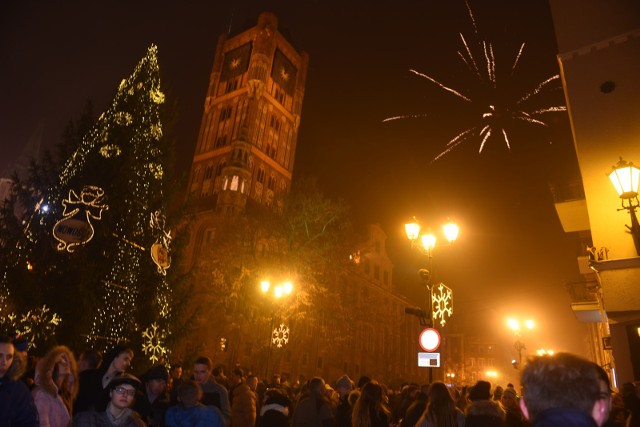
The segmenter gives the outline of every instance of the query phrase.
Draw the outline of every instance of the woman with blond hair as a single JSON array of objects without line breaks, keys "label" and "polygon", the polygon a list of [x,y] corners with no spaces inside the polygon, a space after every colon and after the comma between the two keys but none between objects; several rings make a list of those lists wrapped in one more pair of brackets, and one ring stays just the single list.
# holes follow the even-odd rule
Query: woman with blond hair
[{"label": "woman with blond hair", "polygon": [[375,381],[371,381],[363,387],[361,393],[353,407],[352,414],[352,427],[389,427],[392,420],[391,412],[386,405],[384,398],[383,389],[381,385]]},{"label": "woman with blond hair", "polygon": [[39,427],[68,427],[71,423],[72,405],[78,391],[77,372],[77,365],[72,352],[65,346],[57,346],[50,350],[38,363],[36,367],[35,384],[32,394],[39,416]]}]

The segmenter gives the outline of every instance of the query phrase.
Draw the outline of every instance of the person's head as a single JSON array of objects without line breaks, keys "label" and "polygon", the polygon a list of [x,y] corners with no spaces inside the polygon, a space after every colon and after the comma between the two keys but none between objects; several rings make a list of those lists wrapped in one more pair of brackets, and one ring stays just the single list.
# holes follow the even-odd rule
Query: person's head
[{"label": "person's head", "polygon": [[353,389],[353,383],[351,379],[345,374],[337,380],[336,385],[336,391],[342,396],[348,395]]},{"label": "person's head", "polygon": [[469,392],[469,400],[473,401],[486,400],[490,400],[492,396],[491,393],[491,385],[488,381],[478,380]]},{"label": "person's head", "polygon": [[8,337],[2,336],[4,337],[0,337],[0,378],[4,378],[4,377],[8,372],[14,361],[15,349],[12,340]]},{"label": "person's head", "polygon": [[431,383],[428,390],[428,400],[431,405],[442,407],[450,406],[455,405],[448,388],[444,382],[436,381]]},{"label": "person's head", "polygon": [[145,387],[148,394],[155,396],[161,395],[166,390],[167,384],[169,377],[167,370],[163,365],[156,365],[151,368],[141,377],[145,384]]},{"label": "person's head", "polygon": [[521,382],[523,386],[524,394],[519,403],[525,417],[534,424],[542,412],[554,408],[573,408],[592,416],[596,422],[600,426],[604,423],[607,412],[607,404],[603,400],[609,401],[609,394],[603,395],[598,372],[594,363],[572,354],[566,353],[557,353],[553,355],[538,356],[531,358],[525,366],[521,375]]},{"label": "person's head", "polygon": [[211,359],[205,356],[200,356],[202,357],[198,357],[194,363],[193,370],[193,375],[194,379],[197,383],[202,384],[206,383],[209,379],[211,375],[212,371],[212,363]]},{"label": "person's head", "polygon": [[254,375],[250,375],[247,379],[246,384],[249,386],[252,391],[256,391],[259,381],[258,377]]},{"label": "person's head", "polygon": [[99,367],[102,361],[102,354],[98,350],[92,349],[87,349],[81,353],[78,362],[78,373],[88,369],[95,369]]},{"label": "person's head", "polygon": [[177,379],[181,379],[183,373],[183,369],[181,364],[175,364],[171,366],[170,371],[170,377],[175,380]]},{"label": "person's head", "polygon": [[501,402],[503,406],[507,409],[512,410],[518,410],[519,406],[518,405],[518,400],[516,392],[514,388],[507,387],[502,393]]},{"label": "person's head", "polygon": [[122,373],[117,375],[110,381],[108,386],[111,405],[120,410],[131,407],[135,399],[136,391],[142,382],[136,377],[126,373]]},{"label": "person's head", "polygon": [[310,394],[317,397],[325,394],[325,381],[320,377],[315,377],[310,380],[309,385]]},{"label": "person's head", "polygon": [[182,382],[178,388],[177,395],[178,393],[178,400],[186,407],[190,407],[194,406],[199,402],[201,398],[203,393],[201,387],[199,383],[193,380],[187,380]]},{"label": "person's head", "polygon": [[604,421],[607,421],[611,412],[612,404],[612,392],[609,377],[607,373],[600,365],[594,364],[598,376],[600,393],[600,397],[604,407],[605,412],[605,416]]},{"label": "person's head", "polygon": [[358,381],[358,389],[362,390],[362,389],[367,383],[371,382],[371,378],[368,376],[364,375],[360,377]]},{"label": "person's head", "polygon": [[126,371],[130,368],[132,360],[134,356],[133,350],[129,346],[119,345],[110,350],[105,356],[101,369],[105,372],[117,373]]},{"label": "person's head", "polygon": [[231,377],[231,382],[234,384],[238,384],[242,382],[244,378],[244,373],[242,369],[240,368],[235,368],[232,370]]}]

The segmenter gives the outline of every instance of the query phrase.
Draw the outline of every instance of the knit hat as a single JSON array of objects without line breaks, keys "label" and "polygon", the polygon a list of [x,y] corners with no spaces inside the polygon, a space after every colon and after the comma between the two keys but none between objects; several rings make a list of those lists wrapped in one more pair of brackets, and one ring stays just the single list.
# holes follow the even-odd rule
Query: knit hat
[{"label": "knit hat", "polygon": [[141,385],[141,381],[136,377],[132,375],[125,373],[121,373],[117,375],[109,382],[108,389],[113,389],[119,385],[124,384],[128,384],[132,386],[137,389]]},{"label": "knit hat", "polygon": [[145,382],[156,379],[167,381],[169,377],[167,369],[161,365],[155,365],[149,369],[146,373],[141,376],[141,379]]},{"label": "knit hat", "polygon": [[339,389],[344,388],[342,389],[352,390],[353,386],[352,380],[345,374],[337,380],[336,384],[336,388]]},{"label": "knit hat", "polygon": [[480,380],[474,385],[469,393],[469,399],[473,401],[482,400],[491,400],[491,385],[489,382]]}]

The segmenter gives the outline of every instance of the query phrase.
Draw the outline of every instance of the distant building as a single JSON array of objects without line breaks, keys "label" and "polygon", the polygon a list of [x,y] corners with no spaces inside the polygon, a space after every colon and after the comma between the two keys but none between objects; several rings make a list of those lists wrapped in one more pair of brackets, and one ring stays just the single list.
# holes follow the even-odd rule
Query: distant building
[{"label": "distant building", "polygon": [[556,207],[565,231],[576,234],[584,242],[592,240],[593,252],[587,253],[586,244],[578,261],[584,276],[583,282],[569,285],[576,315],[581,319],[592,324],[594,359],[609,370],[617,384],[640,379],[640,256],[625,225],[631,222],[628,211],[619,211],[621,201],[607,176],[619,159],[640,164],[640,106],[638,99],[640,88],[640,3],[634,0],[616,0],[605,2],[594,0],[551,0],[550,4],[559,48],[559,61],[584,194],[577,193],[577,197],[559,199]]}]

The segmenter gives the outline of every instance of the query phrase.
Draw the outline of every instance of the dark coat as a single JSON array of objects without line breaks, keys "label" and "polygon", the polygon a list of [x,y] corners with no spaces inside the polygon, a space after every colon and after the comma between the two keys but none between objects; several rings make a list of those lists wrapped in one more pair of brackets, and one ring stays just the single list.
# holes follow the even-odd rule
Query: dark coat
[{"label": "dark coat", "polygon": [[465,427],[505,427],[506,425],[505,419],[506,415],[504,410],[498,402],[491,400],[475,400],[466,408],[465,415]]},{"label": "dark coat", "polygon": [[73,419],[72,427],[147,427],[135,412],[132,411],[129,415],[125,415],[127,419],[116,425],[112,424],[105,411],[101,412],[91,411],[85,411],[74,416]]},{"label": "dark coat", "polygon": [[224,423],[222,415],[216,407],[210,406],[206,406],[202,404],[191,407],[177,406],[172,406],[167,410],[165,418],[165,423],[167,427],[224,427]]},{"label": "dark coat", "polygon": [[24,369],[24,360],[16,353],[12,364],[4,376],[0,378],[0,427],[39,427],[38,413],[30,392],[26,384],[19,379]]},{"label": "dark coat", "polygon": [[597,424],[593,418],[588,414],[580,410],[571,408],[553,408],[542,412],[537,416],[532,426],[533,427],[597,427]]}]

